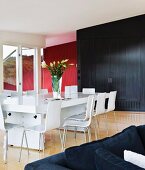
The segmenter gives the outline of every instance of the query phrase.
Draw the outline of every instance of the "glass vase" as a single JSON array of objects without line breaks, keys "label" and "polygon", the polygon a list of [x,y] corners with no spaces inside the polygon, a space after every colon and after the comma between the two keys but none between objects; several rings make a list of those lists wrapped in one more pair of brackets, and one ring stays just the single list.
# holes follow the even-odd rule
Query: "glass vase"
[{"label": "glass vase", "polygon": [[53,98],[57,99],[61,98],[61,87],[62,81],[62,77],[60,78],[59,79],[57,75],[53,75],[55,76],[52,76],[52,86],[53,94]]}]

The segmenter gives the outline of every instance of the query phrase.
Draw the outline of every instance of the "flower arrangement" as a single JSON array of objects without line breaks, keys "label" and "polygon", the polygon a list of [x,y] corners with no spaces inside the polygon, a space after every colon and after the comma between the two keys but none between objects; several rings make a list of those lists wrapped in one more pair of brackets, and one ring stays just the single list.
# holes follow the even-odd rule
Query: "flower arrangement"
[{"label": "flower arrangement", "polygon": [[56,61],[50,62],[50,63],[48,66],[44,60],[41,64],[42,68],[47,68],[49,70],[52,77],[52,81],[53,97],[56,98],[61,98],[61,94],[60,96],[61,90],[61,78],[65,70],[71,65],[74,65],[72,64],[68,64],[68,59],[64,59],[66,60],[63,60],[55,62]]},{"label": "flower arrangement", "polygon": [[44,68],[47,68],[50,72],[51,76],[57,76],[58,80],[61,78],[65,70],[71,65],[74,65],[72,64],[68,64],[68,61],[70,60],[66,59],[65,60],[54,62],[56,61],[50,62],[50,63],[48,66],[44,60],[41,65],[43,69]]}]

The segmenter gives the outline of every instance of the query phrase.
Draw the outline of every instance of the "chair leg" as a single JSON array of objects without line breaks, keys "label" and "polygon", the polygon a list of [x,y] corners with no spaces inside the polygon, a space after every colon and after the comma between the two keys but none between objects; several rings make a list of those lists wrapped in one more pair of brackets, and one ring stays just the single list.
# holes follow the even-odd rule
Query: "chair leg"
[{"label": "chair leg", "polygon": [[25,130],[25,139],[27,148],[28,154],[29,157],[29,150],[27,137],[26,132]]},{"label": "chair leg", "polygon": [[63,150],[64,152],[65,144],[65,140],[64,142],[65,138],[65,127],[63,130],[63,134],[62,138],[63,148],[62,146]]},{"label": "chair leg", "polygon": [[39,133],[39,152],[40,154],[40,149],[41,137],[41,133]]},{"label": "chair leg", "polygon": [[76,126],[74,130],[75,138],[76,140],[77,128]]},{"label": "chair leg", "polygon": [[21,148],[20,152],[19,161],[20,163],[22,151],[23,142],[25,133],[25,129],[23,132],[21,144]]},{"label": "chair leg", "polygon": [[116,131],[118,132],[119,131],[118,128],[116,116],[115,110],[114,112],[113,110],[114,114],[114,118],[116,126]]},{"label": "chair leg", "polygon": [[86,133],[86,129],[84,129],[84,131],[85,143],[87,142]]},{"label": "chair leg", "polygon": [[43,146],[43,154],[45,151],[45,135],[46,134],[42,133],[42,137],[43,141],[42,140]]},{"label": "chair leg", "polygon": [[7,157],[8,145],[8,131],[6,129],[4,139],[4,147],[3,145],[4,149],[4,162],[6,165],[7,161]]},{"label": "chair leg", "polygon": [[100,124],[99,121],[99,116],[96,116],[97,123],[98,129],[100,125],[98,124]]},{"label": "chair leg", "polygon": [[63,133],[63,150],[65,148],[66,136],[66,128],[64,126]]},{"label": "chair leg", "polygon": [[6,140],[7,152],[8,150],[8,131],[6,131],[6,137],[7,135]]},{"label": "chair leg", "polygon": [[96,116],[94,117],[94,121],[95,133],[95,138],[97,141],[98,137],[97,129],[96,125],[97,121],[96,120]]},{"label": "chair leg", "polygon": [[59,134],[60,138],[61,146],[62,151],[64,151],[64,147],[63,140],[60,128],[59,130]]},{"label": "chair leg", "polygon": [[107,136],[109,136],[109,135],[108,122],[108,113],[105,113],[106,123]]},{"label": "chair leg", "polygon": [[90,143],[91,141],[91,131],[89,126],[88,128],[88,139]]},{"label": "chair leg", "polygon": [[99,122],[98,118],[100,117],[96,116],[97,129],[98,140],[99,138],[99,133],[100,135],[99,130],[100,130],[99,127]]}]

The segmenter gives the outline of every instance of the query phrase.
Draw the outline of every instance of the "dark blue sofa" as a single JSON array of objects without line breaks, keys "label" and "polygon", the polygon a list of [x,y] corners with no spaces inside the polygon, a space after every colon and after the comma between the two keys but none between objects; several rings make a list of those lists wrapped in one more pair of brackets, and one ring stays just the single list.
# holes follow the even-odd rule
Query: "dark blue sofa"
[{"label": "dark blue sofa", "polygon": [[141,170],[143,169],[139,167],[132,164],[123,160],[123,154],[124,150],[129,150],[145,155],[145,125],[142,126],[131,126],[127,128],[121,132],[111,137],[106,138],[101,140],[95,141],[66,149],[65,152],[58,154],[30,163],[25,166],[25,170]]}]

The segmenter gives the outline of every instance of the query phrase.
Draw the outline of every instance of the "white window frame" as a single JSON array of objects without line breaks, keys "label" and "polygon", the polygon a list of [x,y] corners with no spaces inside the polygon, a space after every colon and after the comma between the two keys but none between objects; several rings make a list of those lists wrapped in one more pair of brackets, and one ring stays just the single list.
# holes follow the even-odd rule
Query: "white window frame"
[{"label": "white window frame", "polygon": [[39,89],[41,88],[41,48],[34,47],[32,46],[24,45],[20,45],[5,43],[3,43],[3,45],[7,45],[14,46],[18,47],[18,54],[16,58],[16,90],[19,94],[23,94],[23,72],[22,63],[23,65],[22,60],[22,48],[24,47],[29,48],[33,48],[35,52],[34,53],[33,64],[33,68],[34,72],[33,70],[34,75],[33,73],[34,79],[34,91],[37,93],[39,93]]}]

